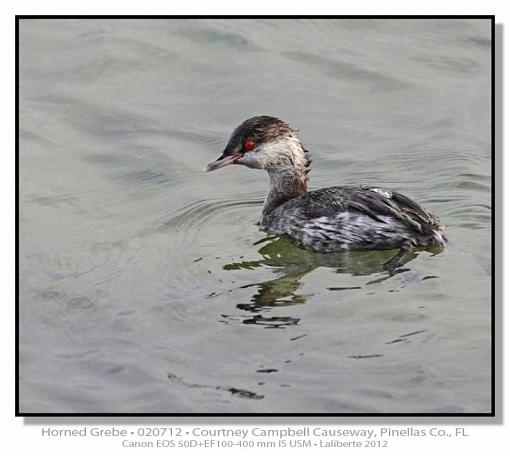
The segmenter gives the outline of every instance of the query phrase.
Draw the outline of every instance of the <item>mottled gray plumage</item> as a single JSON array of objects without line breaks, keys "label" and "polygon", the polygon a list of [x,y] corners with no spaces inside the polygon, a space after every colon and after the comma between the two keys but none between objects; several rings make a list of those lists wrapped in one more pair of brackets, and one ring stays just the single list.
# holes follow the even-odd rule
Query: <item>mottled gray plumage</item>
[{"label": "mottled gray plumage", "polygon": [[262,209],[261,223],[263,227],[277,234],[287,235],[304,248],[324,253],[346,250],[400,248],[402,253],[419,246],[444,246],[447,240],[442,226],[436,217],[405,196],[380,187],[358,186],[333,187],[307,192],[309,166],[311,162],[295,131],[282,121],[271,116],[259,116],[247,120],[235,129],[222,155],[208,166],[208,171],[231,164],[243,164],[251,168],[266,169],[270,178],[270,189]]},{"label": "mottled gray plumage", "polygon": [[264,227],[278,234],[287,234],[303,247],[319,252],[332,252],[346,250],[399,248],[406,244],[410,247],[436,245],[443,246],[446,241],[442,226],[437,218],[403,195],[379,187],[353,186],[351,187],[332,187],[313,191],[287,201],[262,216],[261,222]]}]

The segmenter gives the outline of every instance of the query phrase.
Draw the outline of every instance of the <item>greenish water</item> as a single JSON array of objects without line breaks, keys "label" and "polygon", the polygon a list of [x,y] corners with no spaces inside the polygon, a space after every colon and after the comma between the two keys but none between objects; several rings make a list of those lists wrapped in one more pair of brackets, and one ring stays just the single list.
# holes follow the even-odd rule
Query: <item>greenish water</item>
[{"label": "greenish water", "polygon": [[[176,20],[23,20],[20,27],[20,403],[21,412],[249,412],[387,413],[392,412],[490,412],[490,21],[400,20],[213,20],[180,21]],[[386,186],[410,196],[441,218],[451,241],[444,252],[418,252],[404,265],[407,270],[390,277],[381,267],[393,252],[356,252],[323,256],[301,250],[284,239],[273,238],[256,225],[268,183],[264,173],[237,166],[205,174],[204,165],[219,155],[233,128],[244,119],[260,113],[281,117],[297,130],[312,156],[311,188],[354,183]]]}]

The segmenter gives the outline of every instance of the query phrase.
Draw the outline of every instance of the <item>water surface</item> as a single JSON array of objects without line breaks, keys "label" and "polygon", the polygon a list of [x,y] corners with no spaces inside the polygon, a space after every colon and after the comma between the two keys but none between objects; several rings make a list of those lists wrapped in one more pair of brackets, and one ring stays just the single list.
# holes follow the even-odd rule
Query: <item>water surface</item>
[{"label": "water surface", "polygon": [[[415,412],[489,412],[490,400],[490,21],[477,20],[186,20],[22,20],[20,28],[20,400],[21,412],[143,412],[147,413],[292,412],[346,413]],[[265,173],[236,166],[205,174],[202,169],[220,153],[232,129],[245,118],[261,114],[279,116],[296,128],[312,156],[311,188],[356,183],[386,186],[413,198],[438,215],[447,227],[450,243],[443,253],[417,252],[402,272],[391,277],[380,267],[392,252],[362,252],[339,255],[315,255],[262,231],[256,224],[268,184]]]}]

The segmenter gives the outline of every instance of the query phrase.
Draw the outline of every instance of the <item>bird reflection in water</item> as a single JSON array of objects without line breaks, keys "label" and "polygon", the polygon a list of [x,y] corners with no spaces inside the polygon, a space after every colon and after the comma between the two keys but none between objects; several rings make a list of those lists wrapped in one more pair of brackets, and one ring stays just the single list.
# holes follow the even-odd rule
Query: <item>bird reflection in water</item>
[{"label": "bird reflection in water", "polygon": [[[305,294],[297,292],[303,284],[302,280],[305,275],[319,267],[333,268],[339,274],[345,273],[354,276],[367,276],[382,273],[380,277],[366,283],[366,285],[379,283],[396,274],[407,270],[401,267],[419,255],[417,251],[410,252],[406,257],[401,259],[398,268],[391,270],[385,269],[385,263],[394,256],[396,250],[368,251],[353,251],[323,254],[313,252],[299,248],[286,238],[278,236],[271,236],[258,241],[255,245],[264,244],[257,252],[263,257],[259,260],[230,263],[223,266],[223,270],[251,270],[261,267],[277,268],[275,272],[279,274],[278,278],[259,283],[245,285],[240,288],[254,288],[255,292],[251,297],[250,302],[237,304],[235,308],[255,314],[247,318],[242,319],[243,324],[253,324],[262,325],[269,328],[279,328],[297,325],[300,318],[288,316],[275,316],[267,317],[261,314],[277,307],[291,306],[305,303],[314,294]],[[344,290],[362,288],[361,287],[330,287],[330,291]],[[234,317],[227,315],[222,316],[228,319]]]}]

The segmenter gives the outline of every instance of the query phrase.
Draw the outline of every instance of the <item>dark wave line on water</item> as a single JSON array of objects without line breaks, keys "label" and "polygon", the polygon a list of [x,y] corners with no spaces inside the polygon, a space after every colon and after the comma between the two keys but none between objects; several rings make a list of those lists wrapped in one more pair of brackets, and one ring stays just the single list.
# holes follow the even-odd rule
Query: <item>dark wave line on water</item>
[{"label": "dark wave line on water", "polygon": [[[224,324],[239,323],[246,325],[256,325],[268,329],[283,329],[298,326],[300,321],[300,318],[289,316],[269,316],[267,317],[260,314],[254,315],[236,315],[222,314],[219,322]],[[259,306],[252,304],[238,304],[236,307],[241,310],[251,312],[265,310],[271,310],[271,307],[267,307],[263,309]]]},{"label": "dark wave line on water", "polygon": [[401,343],[402,342],[408,343],[410,342],[409,337],[427,332],[426,330],[422,329],[423,330],[418,330],[413,332],[402,335],[395,339],[389,340],[391,341],[386,342],[387,346],[389,344]]},{"label": "dark wave line on water", "polygon": [[228,386],[222,386],[202,384],[188,382],[174,374],[170,373],[168,375],[168,379],[181,385],[194,389],[210,389],[228,392],[232,395],[244,399],[263,399],[264,396],[246,389],[239,388]]}]

